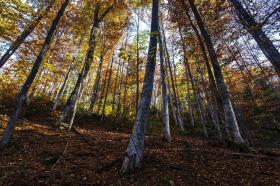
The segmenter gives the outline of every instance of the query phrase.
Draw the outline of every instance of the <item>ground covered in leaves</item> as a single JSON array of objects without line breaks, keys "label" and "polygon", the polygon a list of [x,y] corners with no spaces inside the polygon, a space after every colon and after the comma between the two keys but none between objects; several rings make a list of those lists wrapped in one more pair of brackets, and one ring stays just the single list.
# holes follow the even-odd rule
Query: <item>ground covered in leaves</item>
[{"label": "ground covered in leaves", "polygon": [[[173,134],[171,143],[163,143],[160,133],[149,134],[146,138],[145,145],[145,160],[143,169],[127,175],[124,175],[119,172],[121,165],[121,157],[127,146],[131,130],[114,130],[103,127],[102,123],[91,122],[84,125],[77,123],[75,131],[69,132],[64,129],[57,129],[53,127],[45,121],[40,122],[36,121],[20,120],[14,134],[11,145],[7,150],[1,153],[0,158],[0,185],[267,185],[280,185],[280,173],[279,169],[280,165],[280,153],[279,149],[255,149],[248,154],[239,153],[226,148],[216,143],[210,142],[201,138],[185,135]],[[1,126],[0,133],[2,133],[3,126]]]}]

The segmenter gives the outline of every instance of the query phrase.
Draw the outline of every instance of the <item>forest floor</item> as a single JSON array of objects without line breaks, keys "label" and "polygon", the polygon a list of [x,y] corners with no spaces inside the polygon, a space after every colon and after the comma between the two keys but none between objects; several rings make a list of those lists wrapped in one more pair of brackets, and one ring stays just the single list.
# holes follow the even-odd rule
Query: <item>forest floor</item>
[{"label": "forest floor", "polygon": [[[238,153],[222,146],[216,143],[210,142],[202,138],[186,135],[172,134],[172,143],[164,143],[160,133],[150,133],[146,136],[145,147],[145,159],[143,169],[134,172],[130,174],[124,175],[119,172],[122,163],[121,158],[128,144],[131,129],[123,130],[114,130],[104,126],[100,123],[90,122],[86,124],[80,123],[75,124],[76,131],[68,132],[64,129],[56,129],[50,126],[47,121],[40,121],[20,120],[13,136],[12,142],[10,147],[0,154],[0,185],[142,185],[237,185],[280,185],[280,149],[268,149],[256,148],[248,154]],[[4,126],[0,126],[0,135],[3,131]],[[2,117],[1,124],[8,119]]]}]

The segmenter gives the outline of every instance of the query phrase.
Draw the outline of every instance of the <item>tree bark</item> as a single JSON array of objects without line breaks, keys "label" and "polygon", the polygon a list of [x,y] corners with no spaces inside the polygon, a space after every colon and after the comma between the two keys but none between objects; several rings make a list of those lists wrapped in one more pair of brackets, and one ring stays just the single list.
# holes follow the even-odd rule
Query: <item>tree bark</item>
[{"label": "tree bark", "polygon": [[164,51],[162,42],[160,28],[160,24],[158,30],[159,36],[158,41],[159,39],[160,58],[160,71],[161,79],[162,97],[162,112],[163,128],[163,132],[164,140],[168,141],[169,143],[171,140],[170,132],[169,119],[169,115],[168,102],[168,98],[166,80],[166,76],[165,71],[166,71],[164,63],[164,55],[163,51]]}]

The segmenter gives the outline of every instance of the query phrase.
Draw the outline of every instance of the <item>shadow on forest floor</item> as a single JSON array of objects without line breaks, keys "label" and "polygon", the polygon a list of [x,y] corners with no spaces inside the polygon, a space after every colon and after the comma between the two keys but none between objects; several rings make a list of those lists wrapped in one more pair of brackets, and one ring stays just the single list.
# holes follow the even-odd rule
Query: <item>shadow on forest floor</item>
[{"label": "shadow on forest floor", "polygon": [[145,143],[145,160],[143,169],[127,175],[123,175],[118,172],[121,166],[121,157],[126,148],[128,143],[130,130],[122,130],[118,131],[106,128],[100,124],[91,123],[76,127],[76,131],[70,132],[63,130],[55,129],[42,121],[44,125],[39,122],[25,120],[19,124],[14,134],[11,146],[5,151],[0,154],[0,185],[119,185],[280,185],[280,174],[279,170],[280,162],[280,149],[265,149],[257,148],[249,154],[238,153],[225,148],[218,144],[212,143],[197,137],[186,135],[173,134],[171,143],[163,143],[160,133],[147,136]]}]

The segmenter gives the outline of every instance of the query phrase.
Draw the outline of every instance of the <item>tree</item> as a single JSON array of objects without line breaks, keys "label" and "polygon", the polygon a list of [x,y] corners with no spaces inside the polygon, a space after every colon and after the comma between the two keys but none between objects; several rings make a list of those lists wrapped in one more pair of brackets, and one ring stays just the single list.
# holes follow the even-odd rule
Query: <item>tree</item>
[{"label": "tree", "polygon": [[123,172],[128,172],[136,168],[140,168],[142,166],[144,153],[144,145],[145,131],[151,99],[153,88],[154,75],[156,62],[157,44],[158,37],[159,7],[159,0],[153,0],[152,5],[152,18],[151,23],[150,40],[148,52],[148,61],[146,66],[144,82],[141,99],[134,127],[130,141],[127,149],[124,156],[123,163],[121,170]]}]

